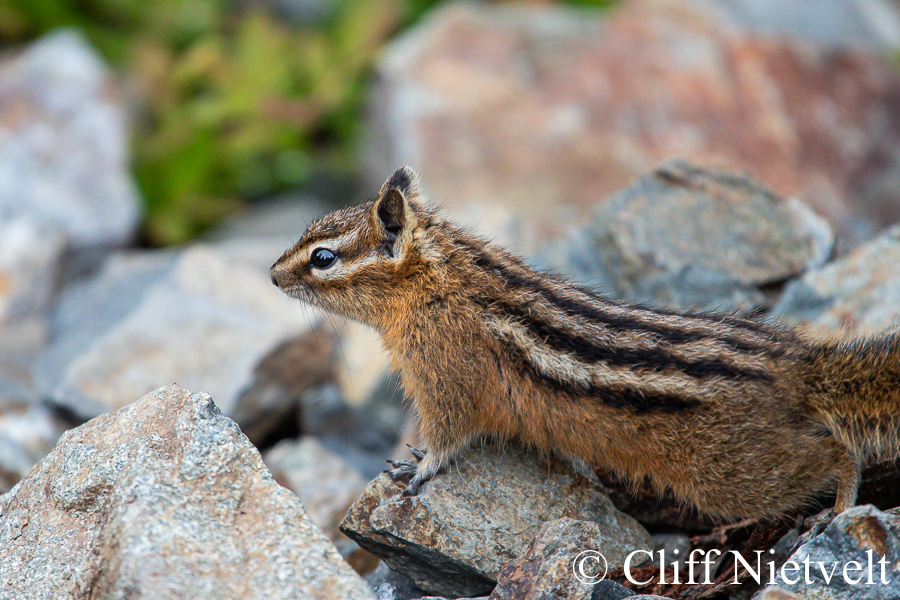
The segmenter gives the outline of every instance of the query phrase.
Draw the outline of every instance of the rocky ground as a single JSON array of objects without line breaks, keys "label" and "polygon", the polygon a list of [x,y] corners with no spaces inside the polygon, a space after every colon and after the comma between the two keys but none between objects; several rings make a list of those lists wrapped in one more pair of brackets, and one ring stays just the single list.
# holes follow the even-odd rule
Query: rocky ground
[{"label": "rocky ground", "polygon": [[[900,478],[891,464],[867,470],[859,507],[841,514],[821,534],[798,539],[798,528],[722,527],[642,489],[513,445],[479,447],[414,499],[399,499],[401,487],[380,474],[386,458],[405,459],[418,439],[398,382],[372,333],[289,300],[271,285],[266,269],[326,205],[313,197],[285,197],[261,204],[183,249],[151,250],[134,247],[141,203],[127,168],[127,115],[119,82],[77,32],[60,32],[0,59],[0,494],[0,594],[0,598],[456,598],[533,599],[714,598],[900,598],[900,576],[886,586],[878,581],[881,557],[888,574],[900,571]],[[375,76],[366,167],[372,175],[360,201],[401,163],[418,166],[431,196],[458,219],[520,251],[533,262],[625,300],[770,315],[817,333],[836,330],[879,331],[900,322],[900,69],[884,56],[900,45],[900,12],[888,0],[832,0],[790,4],[745,0],[632,0],[603,17],[562,7],[455,4],[438,9],[386,51]],[[621,574],[629,552],[771,548],[774,564],[859,563],[864,577],[874,556],[873,584],[849,585],[815,568],[807,583],[782,570],[764,590],[745,576],[738,586],[726,560],[710,585],[672,585],[673,560],[635,565],[643,586]],[[601,581],[592,561],[582,581],[572,572],[574,557],[587,548],[605,555],[607,579]]]}]

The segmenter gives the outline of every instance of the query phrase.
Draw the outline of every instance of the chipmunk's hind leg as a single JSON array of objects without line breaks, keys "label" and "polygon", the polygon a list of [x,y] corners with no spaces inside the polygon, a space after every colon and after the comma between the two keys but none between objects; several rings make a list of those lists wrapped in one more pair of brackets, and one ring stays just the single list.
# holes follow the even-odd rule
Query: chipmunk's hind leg
[{"label": "chipmunk's hind leg", "polygon": [[842,466],[838,482],[835,507],[824,510],[817,514],[804,519],[803,526],[809,530],[800,537],[804,542],[808,541],[820,534],[829,526],[836,516],[846,510],[855,506],[861,474],[861,468],[860,461],[855,457],[848,454],[846,461]]},{"label": "chipmunk's hind leg", "polygon": [[836,500],[834,510],[835,515],[855,506],[857,498],[861,474],[861,467],[859,459],[853,456],[848,456],[847,461],[842,467],[840,477],[838,483]]}]

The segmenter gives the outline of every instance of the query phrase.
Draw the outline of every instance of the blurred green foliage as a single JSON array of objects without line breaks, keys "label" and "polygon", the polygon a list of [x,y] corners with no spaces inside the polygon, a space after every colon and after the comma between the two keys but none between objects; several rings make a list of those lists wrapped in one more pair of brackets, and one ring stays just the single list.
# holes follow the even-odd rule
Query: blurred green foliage
[{"label": "blurred green foliage", "polygon": [[328,12],[321,20],[307,25],[291,23],[275,13],[270,4],[217,0],[0,0],[0,38],[7,42],[25,40],[60,26],[77,26],[87,33],[103,54],[131,80],[130,87],[139,104],[134,149],[134,170],[147,205],[145,234],[150,244],[165,245],[184,241],[237,206],[242,200],[305,182],[312,172],[313,160],[346,164],[360,119],[358,115],[364,73],[388,37],[434,1],[347,0],[322,3]]},{"label": "blurred green foliage", "polygon": [[184,45],[163,45],[142,39],[133,60],[137,71],[146,77],[150,136],[136,150],[136,172],[150,209],[147,228],[153,242],[180,241],[233,206],[226,199],[253,197],[303,182],[310,176],[313,154],[325,161],[348,148],[355,133],[362,75],[377,50],[399,22],[395,1],[379,0],[343,4],[326,27],[292,30],[273,15],[257,7],[249,10],[225,28],[206,32]]},{"label": "blurred green foliage", "polygon": [[[321,0],[326,13],[311,23],[296,24],[276,14],[272,0],[0,0],[0,41],[24,41],[60,26],[79,26],[112,64],[125,73],[140,115],[134,134],[134,169],[147,205],[145,232],[148,243],[162,245],[182,242],[239,205],[242,200],[304,183],[322,164],[335,173],[352,169],[353,143],[359,128],[364,77],[374,57],[390,36],[435,4],[439,0]],[[611,0],[569,0],[576,4],[609,5]]]}]

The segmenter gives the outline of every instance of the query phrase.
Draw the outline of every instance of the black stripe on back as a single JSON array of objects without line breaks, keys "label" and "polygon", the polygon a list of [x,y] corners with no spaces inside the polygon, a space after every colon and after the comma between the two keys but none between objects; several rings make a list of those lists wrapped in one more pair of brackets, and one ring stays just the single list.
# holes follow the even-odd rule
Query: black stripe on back
[{"label": "black stripe on back", "polygon": [[715,376],[742,381],[772,381],[772,375],[764,370],[738,367],[718,359],[709,359],[693,361],[672,356],[663,348],[654,349],[600,346],[581,336],[560,330],[540,318],[535,317],[519,307],[500,301],[491,302],[473,295],[472,300],[485,309],[493,313],[512,317],[527,328],[538,340],[543,341],[555,351],[571,353],[580,360],[589,363],[604,363],[612,366],[645,369],[653,371],[664,371],[673,369],[698,379]]},{"label": "black stripe on back", "polygon": [[[512,272],[504,265],[492,259],[484,250],[467,244],[475,257],[476,266],[497,272],[510,287],[538,293],[559,308],[570,314],[622,329],[645,331],[656,334],[670,343],[678,344],[707,339],[713,339],[738,352],[763,353],[776,357],[784,353],[778,348],[726,336],[714,335],[680,329],[674,326],[643,321],[631,317],[611,314],[598,309],[597,307],[557,293],[537,277]],[[601,302],[611,302],[595,292],[561,281],[565,285],[572,287]],[[670,314],[689,318],[693,316],[648,309],[644,309],[659,314]],[[736,319],[739,323],[744,320]],[[713,317],[707,316],[707,320]]]},{"label": "black stripe on back", "polygon": [[612,408],[629,409],[636,413],[657,412],[672,413],[685,411],[696,408],[703,403],[699,398],[678,396],[674,394],[644,394],[639,390],[628,386],[606,387],[568,382],[542,371],[530,360],[522,349],[507,340],[504,344],[507,353],[517,364],[521,365],[531,380],[540,387],[545,387],[567,396],[575,396],[595,398],[603,404]]}]

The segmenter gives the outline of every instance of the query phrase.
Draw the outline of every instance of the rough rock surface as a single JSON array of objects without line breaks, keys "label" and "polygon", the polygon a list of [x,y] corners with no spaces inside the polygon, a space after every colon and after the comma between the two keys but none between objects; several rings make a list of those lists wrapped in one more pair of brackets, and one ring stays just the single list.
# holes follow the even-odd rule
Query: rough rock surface
[{"label": "rough rock surface", "polygon": [[370,166],[372,185],[380,184],[399,164],[419,166],[431,196],[452,207],[468,203],[512,206],[553,234],[586,213],[588,207],[673,156],[687,157],[700,164],[747,170],[781,195],[798,197],[828,219],[849,247],[900,218],[900,192],[894,183],[900,176],[900,113],[895,106],[900,89],[900,74],[880,52],[818,47],[768,35],[749,34],[726,22],[707,2],[629,2],[619,10],[595,13],[552,5],[516,7],[475,3],[452,4],[432,13],[420,26],[393,42],[380,63],[372,110]]},{"label": "rough rock surface", "polygon": [[317,312],[290,301],[270,283],[266,270],[283,249],[277,242],[251,241],[190,247],[178,253],[148,252],[116,255],[109,260],[96,278],[66,290],[52,318],[50,347],[39,357],[34,371],[35,386],[46,397],[85,419],[119,407],[154,388],[159,381],[170,381],[214,393],[223,411],[231,415],[242,393],[251,385],[257,364],[282,342],[309,331],[318,321]]},{"label": "rough rock surface", "polygon": [[[546,598],[564,598],[568,600],[591,600],[601,594],[595,594],[595,587],[608,571],[622,568],[629,552],[638,549],[650,551],[652,547],[638,547],[618,546],[614,540],[605,539],[606,532],[596,523],[564,518],[545,523],[522,555],[510,562],[500,571],[496,587],[490,596],[490,600],[542,600]],[[632,594],[628,590],[610,581],[604,586],[617,588],[605,592],[605,598],[622,598]],[[600,547],[604,547],[602,563],[598,554],[592,553]],[[589,559],[580,561],[579,556]]]},{"label": "rough rock surface", "polygon": [[[882,512],[870,505],[863,505],[847,510],[836,517],[824,532],[798,548],[781,569],[776,572],[774,585],[803,598],[814,598],[818,600],[878,600],[900,597],[900,576],[897,569],[900,564],[900,516],[889,512]],[[845,574],[849,567],[849,578]]]},{"label": "rough rock surface", "polygon": [[630,301],[665,307],[698,307],[712,309],[756,309],[770,304],[766,292],[805,270],[823,265],[832,253],[833,235],[827,223],[798,201],[784,200],[743,174],[697,168],[680,161],[671,161],[597,206],[589,223],[574,231],[568,240],[541,260],[571,276]]},{"label": "rough rock surface", "polygon": [[128,169],[128,138],[125,112],[108,70],[87,42],[75,31],[63,31],[46,36],[0,64],[0,284],[0,322],[43,308],[57,283],[56,278],[63,257],[71,263],[93,262],[103,250],[124,244],[132,237],[140,217],[140,200]]},{"label": "rough rock surface", "polygon": [[381,557],[391,568],[412,578],[421,589],[449,597],[474,596],[490,592],[502,567],[511,560],[521,555],[545,522],[565,517],[596,523],[608,544],[598,550],[611,553],[651,547],[650,535],[631,518],[615,510],[596,482],[577,474],[570,466],[556,459],[538,457],[514,445],[500,447],[489,445],[468,452],[449,472],[436,476],[417,497],[400,498],[404,485],[393,482],[385,473],[372,482],[341,524],[341,530],[364,548]]},{"label": "rough rock surface", "polygon": [[[629,598],[633,598],[633,591],[626,588],[619,584],[609,580],[603,580],[594,585],[590,600],[625,600]],[[646,600],[652,600],[652,597],[642,597]]]},{"label": "rough rock surface", "polygon": [[175,385],[159,389],[124,409],[100,417],[64,435],[57,446],[0,504],[0,596],[31,599],[90,598],[270,598],[375,599],[368,586],[356,575],[307,516],[295,495],[276,484],[256,451],[231,420],[224,417],[207,394],[193,394]]},{"label": "rough rock surface", "polygon": [[763,590],[755,600],[805,600],[805,597],[782,589],[775,586],[769,586]]},{"label": "rough rock surface", "polygon": [[856,249],[851,253],[819,269],[809,271],[804,276],[788,285],[781,300],[773,311],[785,317],[804,320],[824,329],[834,329],[849,327],[869,331],[895,327],[900,323],[900,224],[897,224],[876,239]]},{"label": "rough rock surface", "polygon": [[417,600],[428,595],[425,591],[418,588],[412,580],[405,576],[392,570],[383,562],[379,562],[378,567],[364,578],[372,588],[379,600]]}]

